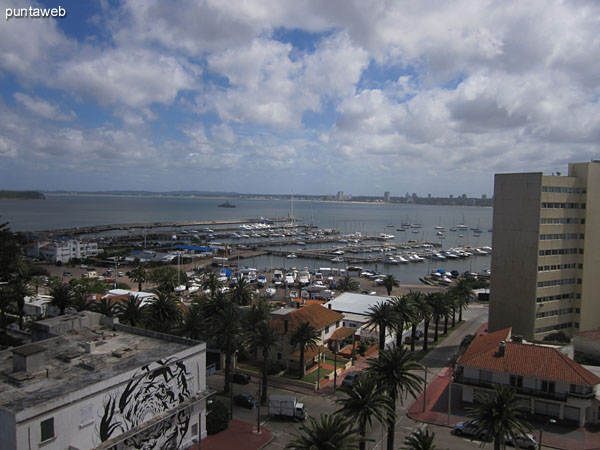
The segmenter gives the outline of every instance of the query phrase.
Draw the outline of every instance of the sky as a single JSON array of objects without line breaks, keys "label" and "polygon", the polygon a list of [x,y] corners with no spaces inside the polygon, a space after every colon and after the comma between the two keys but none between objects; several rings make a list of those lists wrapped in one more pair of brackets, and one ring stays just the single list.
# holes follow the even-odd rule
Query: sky
[{"label": "sky", "polygon": [[[492,194],[494,172],[565,171],[568,163],[600,158],[600,2],[593,0],[420,0],[187,0],[180,1],[112,0],[0,1],[0,169],[0,189],[77,190],[197,190],[269,193],[378,195],[414,193],[447,196]],[[63,18],[6,18],[10,8],[60,7],[67,12]]]}]

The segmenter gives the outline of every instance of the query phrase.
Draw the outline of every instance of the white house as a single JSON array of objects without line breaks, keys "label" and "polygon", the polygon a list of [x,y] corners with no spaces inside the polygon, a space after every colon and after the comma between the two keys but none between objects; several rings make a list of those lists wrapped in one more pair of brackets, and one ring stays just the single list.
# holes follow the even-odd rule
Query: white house
[{"label": "white house", "polygon": [[32,334],[35,342],[0,353],[0,420],[1,447],[18,450],[41,449],[66,449],[185,448],[205,435],[205,408],[206,390],[205,343],[129,327],[95,313],[85,312],[36,322]]},{"label": "white house", "polygon": [[98,248],[98,242],[88,242],[71,239],[60,239],[51,241],[43,240],[36,241],[31,245],[27,245],[27,254],[36,257],[40,257],[55,263],[58,262],[65,263],[74,258],[83,259],[89,257],[95,257],[104,250]]},{"label": "white house", "polygon": [[[323,306],[331,310],[336,311],[344,315],[343,326],[358,329],[361,337],[370,337],[378,339],[378,333],[377,329],[371,330],[366,329],[365,326],[369,320],[369,309],[379,303],[391,301],[389,297],[361,294],[346,292],[323,305]],[[386,335],[386,345],[395,341],[395,333],[391,330],[387,330]]]},{"label": "white house", "polygon": [[600,382],[600,378],[583,367],[555,348],[524,343],[520,339],[511,341],[511,328],[484,335],[477,336],[457,362],[454,382],[462,386],[462,400],[468,402],[473,402],[476,392],[493,389],[494,385],[512,386],[532,413],[574,421],[582,426],[588,423],[595,424],[600,422],[599,408],[600,402],[597,397],[597,387]]}]

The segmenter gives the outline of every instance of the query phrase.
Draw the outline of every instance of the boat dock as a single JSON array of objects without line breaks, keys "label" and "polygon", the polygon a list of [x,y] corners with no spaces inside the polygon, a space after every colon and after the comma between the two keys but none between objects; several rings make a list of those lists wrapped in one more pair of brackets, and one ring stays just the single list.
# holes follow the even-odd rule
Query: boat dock
[{"label": "boat dock", "polygon": [[147,222],[137,223],[115,224],[99,225],[69,228],[53,230],[44,230],[31,232],[40,236],[61,236],[91,234],[119,230],[125,230],[137,228],[145,229],[162,228],[173,228],[203,226],[220,226],[259,223],[290,223],[290,218],[287,217],[283,218],[262,218],[201,221],[161,222]]}]

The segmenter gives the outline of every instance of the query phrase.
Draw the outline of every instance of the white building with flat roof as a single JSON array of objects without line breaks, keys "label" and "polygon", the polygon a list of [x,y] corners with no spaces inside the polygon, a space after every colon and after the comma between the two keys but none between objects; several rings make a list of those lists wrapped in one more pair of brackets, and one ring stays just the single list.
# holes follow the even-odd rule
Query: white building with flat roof
[{"label": "white building with flat roof", "polygon": [[[361,294],[345,292],[322,306],[345,315],[341,326],[359,329],[361,337],[372,337],[377,339],[378,335],[376,330],[367,330],[365,327],[369,320],[369,309],[379,303],[391,301],[389,297]],[[392,342],[395,338],[395,334],[391,330],[387,330],[386,337],[386,343]]]},{"label": "white building with flat roof", "polygon": [[204,343],[126,326],[96,313],[85,312],[36,322],[32,334],[34,343],[0,352],[0,432],[2,438],[1,448],[20,450],[41,449],[75,449],[185,448],[205,436],[206,364]]}]

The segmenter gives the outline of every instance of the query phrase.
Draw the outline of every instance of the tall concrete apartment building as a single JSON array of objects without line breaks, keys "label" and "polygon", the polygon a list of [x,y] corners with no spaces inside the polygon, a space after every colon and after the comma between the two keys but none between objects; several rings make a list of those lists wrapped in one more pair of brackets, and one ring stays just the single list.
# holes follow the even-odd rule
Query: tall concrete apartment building
[{"label": "tall concrete apartment building", "polygon": [[540,339],[553,332],[560,331],[572,335],[580,331],[600,329],[600,160],[587,163],[569,163],[568,176],[546,175],[538,173],[499,174],[495,175],[493,226],[493,243],[489,330],[494,331],[511,327],[514,335],[521,335],[527,339]]}]

